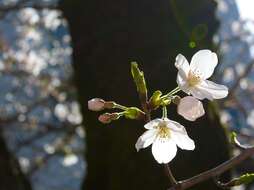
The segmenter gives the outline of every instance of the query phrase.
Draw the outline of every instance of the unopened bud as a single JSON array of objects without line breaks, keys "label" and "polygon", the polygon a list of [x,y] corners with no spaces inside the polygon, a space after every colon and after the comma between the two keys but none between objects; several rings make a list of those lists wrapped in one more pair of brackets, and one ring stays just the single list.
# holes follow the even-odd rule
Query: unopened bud
[{"label": "unopened bud", "polygon": [[101,111],[105,109],[112,109],[114,107],[115,103],[111,101],[107,101],[107,102],[102,99],[98,98],[94,98],[88,101],[88,109],[92,111]]},{"label": "unopened bud", "polygon": [[101,123],[107,124],[114,120],[115,120],[119,119],[120,115],[119,113],[105,113],[101,115],[100,115],[98,119]]},{"label": "unopened bud", "polygon": [[104,109],[105,109],[105,101],[102,99],[98,98],[94,98],[88,101],[88,109],[92,111],[100,111]]},{"label": "unopened bud", "polygon": [[178,114],[182,116],[186,119],[191,121],[195,121],[198,118],[204,115],[205,113],[202,103],[203,102],[201,102],[195,98],[191,96],[187,96],[183,98],[182,98],[179,103],[177,109]]}]

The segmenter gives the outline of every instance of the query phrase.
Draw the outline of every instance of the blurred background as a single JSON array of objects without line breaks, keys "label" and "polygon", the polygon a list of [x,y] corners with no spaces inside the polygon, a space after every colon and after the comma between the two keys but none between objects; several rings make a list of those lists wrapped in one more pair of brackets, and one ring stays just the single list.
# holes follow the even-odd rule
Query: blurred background
[{"label": "blurred background", "polygon": [[[254,1],[250,0],[188,0],[132,0],[128,1],[78,0],[0,0],[0,167],[0,190],[89,190],[166,189],[168,183],[162,168],[154,162],[149,149],[137,154],[134,147],[137,137],[143,132],[142,123],[131,121],[119,121],[104,127],[97,122],[97,113],[90,113],[87,109],[87,100],[97,96],[107,100],[113,100],[126,105],[140,105],[129,72],[130,61],[138,61],[145,72],[150,92],[159,89],[165,92],[175,87],[176,70],[174,66],[174,59],[179,52],[190,58],[198,49],[211,48],[219,54],[219,61],[214,80],[230,87],[229,97],[213,104],[205,102],[208,111],[205,117],[194,123],[190,123],[175,115],[174,109],[170,111],[171,116],[190,128],[186,129],[197,143],[197,150],[193,153],[180,152],[179,156],[172,162],[173,170],[179,180],[187,178],[217,165],[238,152],[228,145],[228,135],[230,131],[237,131],[240,142],[253,144],[254,128]],[[227,180],[230,176],[237,176],[245,172],[254,172],[254,159],[250,159],[221,178]],[[193,189],[212,190],[219,189],[211,180]],[[233,189],[254,189],[250,185],[238,187]]]}]

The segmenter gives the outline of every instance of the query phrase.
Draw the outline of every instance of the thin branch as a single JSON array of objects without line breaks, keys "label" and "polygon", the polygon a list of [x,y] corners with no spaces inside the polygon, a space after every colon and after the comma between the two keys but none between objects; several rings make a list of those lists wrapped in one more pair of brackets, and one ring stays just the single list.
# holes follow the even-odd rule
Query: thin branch
[{"label": "thin branch", "polygon": [[229,160],[214,168],[197,175],[188,179],[181,181],[180,181],[174,186],[168,189],[169,190],[182,190],[187,189],[201,182],[208,180],[208,179],[216,177],[220,175],[226,171],[241,163],[242,162],[253,155],[254,155],[254,147],[250,147],[252,148],[247,148],[241,152],[238,156],[236,156]]},{"label": "thin branch", "polygon": [[171,185],[175,186],[177,183],[177,181],[173,175],[171,170],[169,164],[164,164],[164,166],[165,172],[169,179],[171,183]]}]

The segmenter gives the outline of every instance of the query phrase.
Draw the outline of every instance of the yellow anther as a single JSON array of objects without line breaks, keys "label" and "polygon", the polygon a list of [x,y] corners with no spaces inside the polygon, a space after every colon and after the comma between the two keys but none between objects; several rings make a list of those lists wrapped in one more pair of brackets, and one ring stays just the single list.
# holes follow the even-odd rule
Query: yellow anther
[{"label": "yellow anther", "polygon": [[198,74],[191,71],[190,71],[188,75],[188,82],[189,86],[195,86],[201,82],[201,78],[199,74],[198,76]]},{"label": "yellow anther", "polygon": [[159,129],[158,136],[161,138],[169,138],[170,136],[170,128],[167,127],[166,124],[160,124],[162,125],[158,126],[158,131]]}]

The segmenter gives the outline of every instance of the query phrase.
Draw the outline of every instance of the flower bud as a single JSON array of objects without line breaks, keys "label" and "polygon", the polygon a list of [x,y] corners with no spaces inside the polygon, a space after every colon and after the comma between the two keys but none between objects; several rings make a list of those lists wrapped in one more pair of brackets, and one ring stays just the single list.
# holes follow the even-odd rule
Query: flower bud
[{"label": "flower bud", "polygon": [[182,98],[179,103],[177,109],[178,114],[182,116],[186,119],[191,121],[195,121],[198,118],[204,115],[205,113],[202,103],[203,102],[201,102],[195,98],[191,96],[187,96],[183,98]]},{"label": "flower bud", "polygon": [[102,99],[98,98],[94,98],[88,101],[88,109],[92,111],[101,111],[105,109],[110,109],[114,108],[115,104],[115,102],[109,101],[105,101]]},{"label": "flower bud", "polygon": [[115,120],[119,119],[120,115],[121,114],[115,113],[105,113],[101,115],[100,115],[98,119],[101,123],[107,124],[114,120]]},{"label": "flower bud", "polygon": [[88,109],[92,111],[100,111],[104,109],[105,109],[105,101],[102,99],[98,98],[94,98],[88,101]]}]

